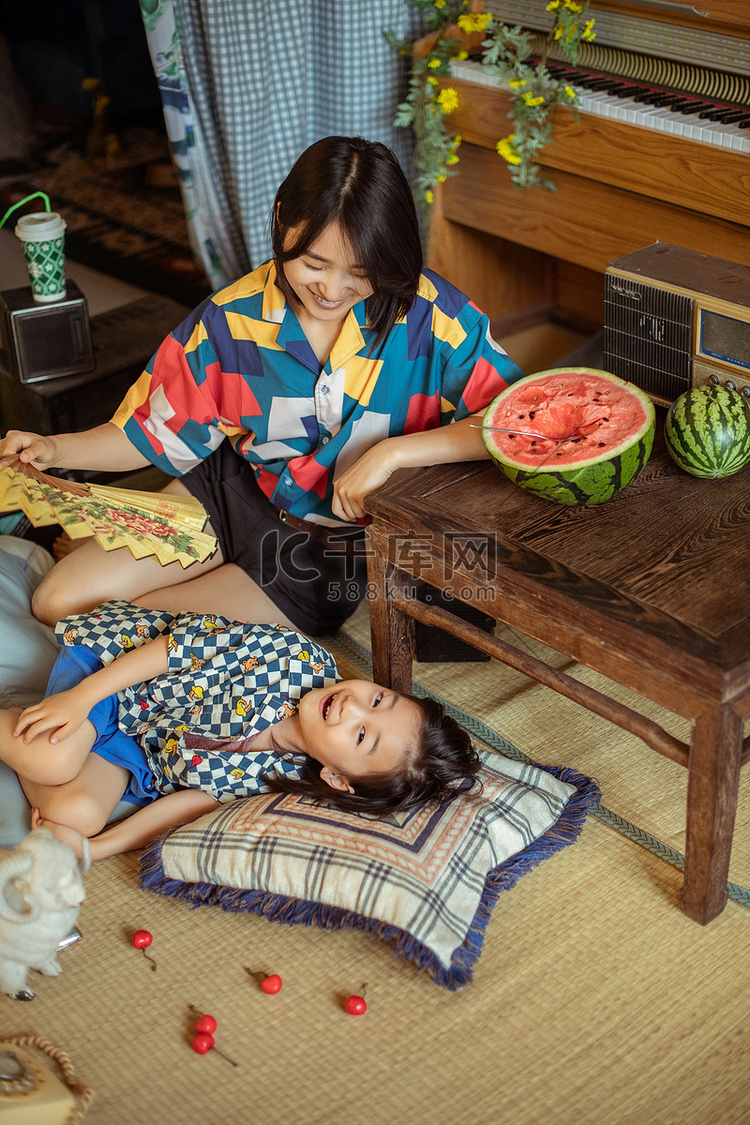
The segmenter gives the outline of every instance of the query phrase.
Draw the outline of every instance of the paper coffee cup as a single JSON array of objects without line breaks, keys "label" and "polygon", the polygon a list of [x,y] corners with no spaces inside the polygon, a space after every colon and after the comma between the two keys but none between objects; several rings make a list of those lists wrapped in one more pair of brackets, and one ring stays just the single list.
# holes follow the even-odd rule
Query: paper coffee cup
[{"label": "paper coffee cup", "polygon": [[42,212],[21,216],[15,228],[15,234],[21,240],[34,300],[38,302],[47,303],[62,300],[66,294],[64,239],[66,223],[57,212]]}]

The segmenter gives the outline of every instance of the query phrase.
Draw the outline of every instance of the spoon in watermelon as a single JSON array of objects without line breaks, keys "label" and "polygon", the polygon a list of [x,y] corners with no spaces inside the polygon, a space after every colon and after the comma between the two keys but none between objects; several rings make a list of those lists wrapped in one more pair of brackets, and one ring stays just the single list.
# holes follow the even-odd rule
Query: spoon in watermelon
[{"label": "spoon in watermelon", "polygon": [[470,427],[485,430],[510,434],[516,434],[522,436],[527,436],[544,440],[560,442],[571,440],[575,435],[571,435],[559,439],[537,433],[512,429],[507,429],[495,426],[475,424],[470,424]]}]

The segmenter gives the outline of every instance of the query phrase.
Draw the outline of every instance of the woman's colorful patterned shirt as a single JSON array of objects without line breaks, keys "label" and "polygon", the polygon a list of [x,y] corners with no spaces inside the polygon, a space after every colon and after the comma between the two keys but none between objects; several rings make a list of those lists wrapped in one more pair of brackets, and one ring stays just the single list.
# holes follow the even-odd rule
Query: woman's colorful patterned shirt
[{"label": "woman's colorful patterned shirt", "polygon": [[491,337],[488,318],[459,291],[430,270],[424,271],[415,303],[372,356],[374,333],[366,327],[365,301],[350,310],[329,357],[322,367],[278,287],[274,263],[267,263],[206,300],[167,337],[112,419],[146,458],[172,476],[187,473],[229,436],[236,451],[253,465],[260,488],[277,507],[311,521],[340,527],[330,510],[334,480],[375,444],[388,437],[433,429],[482,410],[504,387],[524,374]]}]

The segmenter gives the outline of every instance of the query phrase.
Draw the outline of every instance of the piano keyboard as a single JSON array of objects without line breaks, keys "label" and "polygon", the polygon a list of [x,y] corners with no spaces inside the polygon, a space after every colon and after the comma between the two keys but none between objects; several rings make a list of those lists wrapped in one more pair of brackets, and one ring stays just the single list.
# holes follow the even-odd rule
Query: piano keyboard
[{"label": "piano keyboard", "polygon": [[[727,106],[720,107],[690,95],[681,96],[677,91],[657,91],[643,87],[643,92],[635,95],[626,92],[621,96],[611,90],[596,91],[576,83],[575,71],[569,71],[571,78],[570,84],[580,98],[579,111],[703,143],[743,153],[750,153],[750,109]],[[491,73],[480,63],[469,60],[451,63],[451,74],[456,78],[500,89],[509,89],[507,84]],[[618,80],[606,75],[581,76],[583,81],[600,82],[614,88],[619,86],[630,92],[638,87],[628,79]],[[699,116],[703,112],[721,113],[725,116],[738,115],[741,125],[731,121],[718,121]],[[682,105],[685,111],[661,103],[667,98]],[[549,64],[552,73],[557,70],[556,64]],[[652,97],[654,101],[644,101],[643,97]],[[692,111],[686,103],[692,103]]]}]

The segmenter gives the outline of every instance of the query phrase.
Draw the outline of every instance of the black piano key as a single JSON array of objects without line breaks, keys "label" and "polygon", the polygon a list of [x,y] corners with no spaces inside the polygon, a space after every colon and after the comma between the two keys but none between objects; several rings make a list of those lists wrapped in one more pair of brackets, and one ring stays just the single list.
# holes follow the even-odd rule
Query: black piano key
[{"label": "black piano key", "polygon": [[673,103],[672,108],[676,111],[683,113],[687,112],[691,112],[699,107],[702,108],[707,108],[707,103],[700,103],[693,99],[682,99]]},{"label": "black piano key", "polygon": [[690,115],[699,114],[700,112],[710,108],[709,104],[704,102],[695,102],[689,107],[687,106],[680,110],[681,114]]},{"label": "black piano key", "polygon": [[742,110],[739,111],[735,110],[735,111],[723,114],[720,120],[724,123],[734,123],[740,120],[746,115],[746,111]]}]

